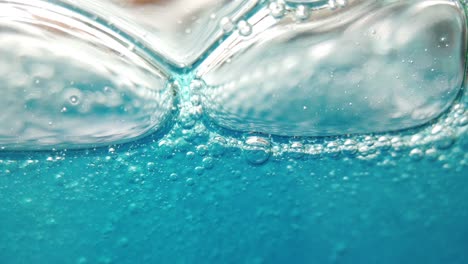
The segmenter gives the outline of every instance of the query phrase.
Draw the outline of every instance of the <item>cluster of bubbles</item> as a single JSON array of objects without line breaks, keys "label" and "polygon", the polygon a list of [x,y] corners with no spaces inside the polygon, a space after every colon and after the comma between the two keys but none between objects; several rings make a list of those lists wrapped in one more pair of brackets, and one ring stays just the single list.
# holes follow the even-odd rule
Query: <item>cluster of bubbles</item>
[{"label": "cluster of bubbles", "polygon": [[[179,144],[188,150],[186,156],[190,159],[197,155],[203,157],[203,168],[212,168],[213,162],[229,149],[241,150],[242,155],[249,164],[256,165],[262,165],[271,159],[284,159],[285,156],[303,160],[309,158],[315,159],[330,158],[336,159],[347,158],[355,158],[363,160],[371,160],[383,154],[387,155],[390,153],[392,157],[405,156],[414,161],[418,161],[424,158],[435,160],[444,155],[444,151],[451,149],[458,140],[457,147],[468,148],[468,143],[466,137],[468,130],[468,113],[464,95],[443,115],[431,123],[420,127],[407,130],[384,133],[325,137],[281,137],[257,133],[234,132],[227,129],[219,128],[213,121],[203,117],[203,100],[198,92],[203,89],[204,83],[196,79],[180,90],[190,93],[188,101],[179,105],[180,111],[178,121],[174,130],[160,142],[158,146],[162,146],[169,142]],[[175,150],[172,148],[164,153],[171,153]]]},{"label": "cluster of bubbles", "polygon": [[[345,8],[348,4],[348,0],[311,1],[314,3],[308,3],[308,1],[282,0],[272,0],[267,3],[266,13],[276,19],[279,19],[291,15],[298,23],[309,18],[315,10],[327,9],[332,10],[339,8]],[[251,35],[252,31],[252,26],[248,19],[242,19],[237,22],[229,17],[223,17],[220,21],[220,27],[224,33],[230,33],[237,29],[238,34],[245,37]]]},{"label": "cluster of bubbles", "polygon": [[[236,132],[220,128],[210,120],[203,117],[203,100],[197,92],[203,88],[203,82],[194,80],[181,91],[191,92],[186,101],[179,105],[180,111],[178,121],[171,133],[158,143],[160,150],[170,156],[180,147],[190,161],[199,156],[201,164],[194,169],[197,174],[201,174],[205,170],[212,168],[226,152],[237,151],[250,164],[254,166],[260,166],[271,160],[282,160],[291,158],[296,160],[317,159],[347,159],[374,160],[379,157],[388,156],[393,158],[406,157],[414,161],[425,159],[432,160],[445,159],[447,150],[452,151],[455,145],[456,151],[461,152],[466,151],[468,144],[466,137],[468,130],[468,113],[463,95],[447,112],[432,123],[414,129],[384,133],[327,137],[282,137],[257,133],[248,133]],[[162,151],[161,146],[172,145],[167,151]]]},{"label": "cluster of bubbles", "polygon": [[[159,158],[170,159],[177,155],[182,155],[194,164],[193,170],[196,175],[200,175],[221,163],[222,158],[226,152],[231,152],[244,158],[246,162],[254,166],[262,166],[270,160],[347,159],[374,160],[383,156],[392,158],[405,157],[413,161],[428,160],[442,160],[447,159],[447,151],[464,153],[468,148],[468,112],[462,96],[446,113],[431,124],[405,131],[363,135],[350,135],[318,138],[312,137],[281,137],[256,133],[235,133],[226,129],[217,128],[211,121],[203,118],[203,108],[196,92],[189,96],[189,100],[180,103],[179,107],[180,111],[178,120],[171,131],[161,139],[155,139],[148,146],[146,141],[136,147],[143,147],[143,152],[154,151],[151,155],[155,155]],[[128,166],[130,174],[143,177],[145,174],[141,167],[154,168],[155,163],[138,166],[132,166],[130,160],[139,151],[119,151],[120,145],[108,147],[107,155],[101,161],[105,163],[112,162],[116,166]],[[4,160],[0,156],[0,170],[4,173],[8,174],[22,168],[37,167],[41,159],[27,159],[22,161],[6,156]],[[64,151],[54,151],[45,159],[47,163],[63,162],[71,153]],[[202,82],[194,81],[185,89],[196,88],[202,88]],[[169,176],[171,181],[179,181],[178,173],[174,172]],[[95,152],[100,153],[102,148],[82,150],[89,154]],[[187,185],[194,185],[194,178],[186,178]],[[468,163],[468,156],[464,155],[460,162]],[[57,181],[61,179],[59,174]]]},{"label": "cluster of bubbles", "polygon": [[271,2],[268,7],[272,16],[276,18],[280,18],[290,13],[293,14],[297,21],[301,21],[307,19],[311,14],[315,10],[329,8],[327,9],[333,10],[346,7],[348,4],[348,0],[338,0],[316,1],[278,0]]},{"label": "cluster of bubbles", "polygon": [[[234,133],[220,128],[212,129],[212,121],[203,118],[203,97],[197,92],[205,88],[203,82],[195,79],[187,85],[180,84],[179,91],[180,95],[187,94],[176,107],[179,111],[179,116],[173,130],[155,143],[159,156],[169,158],[179,151],[184,153],[189,160],[201,156],[201,165],[195,168],[196,173],[201,173],[205,170],[213,168],[216,159],[223,155],[226,149],[239,149],[247,162],[253,165],[261,165],[273,158],[281,158],[288,155],[296,159],[315,158],[331,158],[354,157],[361,159],[373,158],[383,152],[404,153],[415,160],[420,160],[425,157],[436,158],[440,152],[451,148],[457,140],[466,140],[468,113],[465,109],[467,104],[465,94],[442,116],[432,123],[421,127],[402,132],[395,132],[376,134],[313,138],[287,138],[255,133]],[[267,6],[268,14],[275,18],[280,18],[293,13],[299,22],[312,16],[314,10],[326,8],[332,10],[346,7],[349,3],[344,0],[316,1],[277,0],[269,2]],[[220,26],[224,32],[231,32],[236,29],[240,35],[247,36],[252,33],[252,26],[247,19],[236,22],[226,16],[221,21]],[[76,92],[68,95],[68,107],[61,108],[61,112],[67,112],[70,107],[82,105],[83,96]],[[5,165],[12,163],[10,159],[0,160],[0,164]],[[108,153],[114,153],[116,148],[110,147]],[[49,157],[46,161],[55,161],[60,159]],[[171,174],[171,178],[177,179],[177,174]],[[466,147],[467,143],[463,141],[460,146]],[[37,163],[28,161],[25,166]]]}]

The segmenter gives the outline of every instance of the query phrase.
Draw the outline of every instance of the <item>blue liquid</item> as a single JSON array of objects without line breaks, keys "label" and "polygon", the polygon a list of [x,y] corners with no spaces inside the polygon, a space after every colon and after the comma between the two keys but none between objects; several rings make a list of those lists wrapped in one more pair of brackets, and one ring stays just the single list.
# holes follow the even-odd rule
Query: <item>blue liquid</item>
[{"label": "blue liquid", "polygon": [[[203,97],[191,92],[206,88],[204,83],[191,82],[191,76],[178,78],[176,87],[163,94],[170,98],[176,95],[174,112],[161,111],[166,126],[126,144],[106,143],[97,148],[49,150],[40,152],[28,151],[0,151],[0,263],[467,263],[468,180],[466,174],[468,164],[467,105],[466,90],[461,91],[443,114],[425,125],[402,131],[322,137],[292,137],[245,132],[241,129],[222,128],[203,112]],[[83,104],[83,97],[72,94],[63,98],[69,109]],[[166,67],[160,62],[160,73],[163,77]],[[120,112],[97,112],[93,113],[113,115]],[[158,104],[151,109],[169,109]],[[47,76],[47,69],[35,71]]]}]

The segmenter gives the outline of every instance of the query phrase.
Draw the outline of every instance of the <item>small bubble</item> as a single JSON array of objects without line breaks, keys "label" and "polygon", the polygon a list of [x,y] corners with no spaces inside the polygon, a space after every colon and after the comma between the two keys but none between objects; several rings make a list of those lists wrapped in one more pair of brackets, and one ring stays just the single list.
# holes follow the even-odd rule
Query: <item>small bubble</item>
[{"label": "small bubble", "polygon": [[418,148],[414,148],[416,149],[412,149],[409,154],[411,158],[411,159],[416,160],[414,161],[421,160],[423,158],[424,154],[422,150]]},{"label": "small bubble", "polygon": [[437,149],[443,150],[448,149],[454,144],[456,140],[456,136],[454,132],[451,130],[445,130],[444,132],[439,135],[435,138],[435,143],[434,143]]},{"label": "small bubble", "polygon": [[190,151],[186,153],[186,158],[189,160],[193,160],[195,156],[195,153],[191,151]]},{"label": "small bubble", "polygon": [[193,179],[194,178],[187,178],[186,180],[186,184],[189,186],[193,186],[195,183]]},{"label": "small bubble", "polygon": [[193,104],[191,105],[197,106],[201,104],[201,97],[198,95],[191,95],[190,100],[190,102]]},{"label": "small bubble", "polygon": [[342,149],[343,154],[349,156],[351,156],[357,153],[358,149],[356,141],[350,139],[346,139],[344,143]]},{"label": "small bubble", "polygon": [[271,152],[271,145],[269,140],[261,137],[253,136],[249,136],[245,141],[243,152],[244,157],[246,158],[248,162],[254,165],[260,165],[265,163],[269,159]]},{"label": "small bubble", "polygon": [[304,20],[308,18],[309,16],[309,10],[303,5],[299,5],[296,9],[295,15],[298,21],[299,20]]},{"label": "small bubble", "polygon": [[227,143],[225,139],[221,137],[215,137],[208,145],[209,151],[211,156],[212,155],[214,157],[219,157],[223,155],[225,151],[225,146]]},{"label": "small bubble", "polygon": [[164,140],[163,140],[159,142],[158,147],[158,151],[160,156],[166,159],[169,159],[173,157],[174,155],[174,147],[172,142]]},{"label": "small bubble", "polygon": [[196,147],[196,150],[198,155],[203,156],[207,155],[208,149],[209,148],[205,145],[200,145]]},{"label": "small bubble", "polygon": [[244,20],[240,20],[238,24],[239,34],[243,36],[247,36],[251,34],[252,32],[252,28],[250,24],[246,21]]},{"label": "small bubble", "polygon": [[70,96],[69,101],[72,105],[76,105],[79,104],[79,97],[75,95],[71,95],[73,96]]},{"label": "small bubble", "polygon": [[332,141],[326,144],[326,152],[329,156],[334,157],[338,157],[340,154],[339,146],[337,142],[333,141]]},{"label": "small bubble", "polygon": [[169,177],[170,180],[173,181],[177,181],[178,179],[178,175],[175,173],[171,173]]},{"label": "small bubble", "polygon": [[208,170],[213,168],[214,166],[214,162],[213,158],[209,157],[205,157],[205,159],[204,157],[202,161],[203,163],[203,167]]},{"label": "small bubble", "polygon": [[337,8],[338,7],[342,8],[346,6],[348,3],[348,1],[346,0],[329,0],[328,4],[330,9],[333,10]]},{"label": "small bubble", "polygon": [[279,2],[273,2],[269,4],[270,13],[271,15],[276,18],[280,18],[280,17],[284,16],[285,10],[284,4]]},{"label": "small bubble", "polygon": [[194,127],[197,121],[197,120],[194,116],[187,112],[182,112],[179,119],[179,124],[185,129],[190,129]]},{"label": "small bubble", "polygon": [[234,29],[234,25],[231,19],[227,17],[223,17],[220,22],[221,27],[224,32],[230,32]]},{"label": "small bubble", "polygon": [[195,80],[194,80],[190,83],[189,87],[191,91],[196,93],[197,92],[204,87],[204,85],[202,81],[197,79]]},{"label": "small bubble", "polygon": [[431,160],[436,160],[438,157],[438,153],[436,149],[435,148],[431,148],[425,151],[425,156]]},{"label": "small bubble", "polygon": [[384,136],[380,136],[382,137],[379,137],[376,143],[376,146],[384,150],[387,150],[391,148],[391,141],[388,137]]},{"label": "small bubble", "polygon": [[461,126],[466,126],[468,123],[468,115],[463,116],[461,119],[458,120],[457,125],[463,127]]},{"label": "small bubble", "polygon": [[196,166],[194,170],[197,175],[202,175],[204,173],[205,169],[205,168],[201,166]]},{"label": "small bubble", "polygon": [[439,133],[443,130],[443,126],[440,125],[436,125],[432,128],[431,133],[431,134],[435,135]]},{"label": "small bubble", "polygon": [[300,142],[292,142],[290,146],[289,151],[292,152],[292,157],[296,159],[299,159],[303,157],[304,155],[304,145]]},{"label": "small bubble", "polygon": [[374,138],[370,136],[366,136],[363,141],[363,143],[370,147],[371,146],[373,146],[375,142]]},{"label": "small bubble", "polygon": [[371,155],[371,148],[370,150],[369,146],[365,145],[363,145],[359,147],[358,150],[360,154],[360,155],[365,156],[369,155],[370,153]]}]

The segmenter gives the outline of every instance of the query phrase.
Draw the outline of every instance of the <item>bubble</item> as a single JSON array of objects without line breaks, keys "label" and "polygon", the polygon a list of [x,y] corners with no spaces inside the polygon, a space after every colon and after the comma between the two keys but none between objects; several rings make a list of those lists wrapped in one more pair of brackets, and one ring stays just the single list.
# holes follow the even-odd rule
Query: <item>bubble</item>
[{"label": "bubble", "polygon": [[203,81],[199,80],[200,79],[196,79],[192,81],[191,80],[189,87],[189,88],[191,92],[197,94],[197,92],[201,90],[204,86],[204,85]]},{"label": "bubble", "polygon": [[228,17],[223,17],[220,22],[221,27],[223,31],[227,33],[227,32],[231,32],[234,28],[234,24],[230,18]]},{"label": "bubble", "polygon": [[69,98],[69,102],[73,105],[78,105],[80,101],[79,97],[75,95],[73,95]]},{"label": "bubble", "polygon": [[373,137],[371,136],[365,136],[365,137],[363,141],[364,144],[370,147],[371,145],[372,147],[375,143],[375,141]]},{"label": "bubble", "polygon": [[211,157],[205,157],[204,159],[203,157],[202,164],[203,162],[203,167],[206,169],[212,169],[214,166],[214,159]]},{"label": "bubble", "polygon": [[296,159],[299,159],[303,157],[304,155],[304,145],[300,142],[292,142],[290,145],[289,150],[292,154],[292,157]]},{"label": "bubble", "polygon": [[[16,9],[24,11],[15,13],[16,19],[6,22],[2,20],[0,34],[0,66],[5,63],[11,66],[11,77],[7,75],[0,75],[0,82],[2,86],[0,105],[8,105],[8,111],[0,117],[1,123],[8,123],[25,129],[7,128],[0,126],[0,144],[16,150],[34,150],[77,149],[110,145],[114,143],[123,143],[138,139],[155,132],[164,127],[170,118],[173,97],[165,85],[172,74],[161,66],[150,63],[146,54],[129,51],[121,34],[99,22],[86,19],[78,9],[60,9],[52,3],[47,5],[26,3],[25,1],[17,1],[10,10],[3,0],[0,8],[2,15]],[[104,86],[112,86],[120,94],[125,94],[125,98],[117,101],[114,94],[105,92]],[[16,87],[17,81],[21,81],[22,88]],[[47,21],[47,27],[40,22]],[[84,35],[93,36],[92,40]]]},{"label": "bubble", "polygon": [[391,140],[387,137],[386,136],[382,136],[377,139],[376,147],[381,148],[379,149],[387,150],[391,148]]},{"label": "bubble", "polygon": [[367,156],[367,155],[371,154],[371,150],[369,146],[365,145],[362,145],[358,147],[359,154],[363,156]]},{"label": "bubble", "polygon": [[450,130],[445,130],[439,134],[435,137],[435,141],[434,143],[437,149],[444,150],[448,149],[454,144],[456,140],[456,136],[454,132],[453,131],[449,129]]},{"label": "bubble", "polygon": [[344,143],[342,148],[342,152],[344,155],[351,156],[356,154],[358,150],[357,143],[357,142],[351,139],[346,139]]},{"label": "bubble", "polygon": [[174,155],[174,147],[173,142],[167,140],[163,140],[158,143],[158,153],[162,158],[169,159],[173,157]]},{"label": "bubble", "polygon": [[463,117],[458,120],[457,125],[461,127],[466,126],[468,123],[468,116],[466,113]]},{"label": "bubble", "polygon": [[277,2],[273,2],[269,4],[270,13],[271,15],[276,18],[280,18],[283,16],[284,16],[285,11],[285,7],[283,3]]},{"label": "bubble", "polygon": [[410,156],[412,160],[418,161],[422,159],[424,155],[423,151],[422,150],[418,148],[415,148],[410,151],[409,156]]},{"label": "bubble", "polygon": [[196,166],[194,170],[197,175],[202,175],[204,173],[205,169],[205,168],[201,166]]},{"label": "bubble", "polygon": [[192,95],[190,98],[190,102],[193,104],[191,105],[198,106],[201,104],[201,98],[200,96],[195,94],[196,95]]},{"label": "bubble", "polygon": [[247,36],[251,34],[252,32],[252,28],[250,24],[246,21],[245,20],[241,20],[240,22],[239,20],[238,26],[239,34],[243,36]]},{"label": "bubble", "polygon": [[348,1],[346,0],[329,0],[329,8],[333,10],[334,9],[338,7],[342,8],[346,6],[348,3]]},{"label": "bubble", "polygon": [[195,183],[193,178],[187,178],[186,180],[186,184],[189,186],[193,186]]},{"label": "bubble", "polygon": [[438,154],[437,149],[434,148],[430,148],[425,151],[425,155],[428,159],[433,160],[437,160],[438,156]]},{"label": "bubble", "polygon": [[186,153],[186,158],[189,160],[193,160],[195,156],[195,153],[191,151],[190,151]]},{"label": "bubble", "polygon": [[170,180],[173,181],[177,181],[179,177],[177,173],[171,173],[169,177]]},{"label": "bubble", "polygon": [[209,144],[208,145],[210,155],[214,157],[219,157],[224,155],[222,154],[224,154],[227,142],[224,138],[218,136],[214,138],[213,138]]},{"label": "bubble", "polygon": [[[273,1],[268,4],[270,18],[258,22],[253,15],[247,20],[253,25],[255,37],[246,38],[236,33],[230,36],[229,44],[219,46],[201,62],[195,71],[197,78],[203,79],[207,88],[202,91],[204,113],[218,126],[239,132],[291,137],[296,136],[312,137],[343,136],[354,134],[374,134],[416,128],[436,119],[453,103],[463,84],[465,57],[460,55],[467,49],[463,37],[465,29],[463,12],[447,3],[441,4],[430,3],[411,15],[416,4],[410,1],[401,2],[401,11],[392,10],[393,2],[384,2],[380,5],[370,5],[366,12],[359,8],[352,8],[334,15],[323,5],[328,2],[331,7],[345,7],[349,2],[341,0],[326,1],[298,0],[285,0],[289,4],[284,7],[283,1]],[[424,52],[423,48],[434,44],[440,34],[438,25],[445,24],[445,33],[458,44],[441,52],[432,50]],[[271,17],[282,17],[288,12],[298,12],[305,11],[302,6],[313,9],[313,18],[298,24],[297,14],[291,13],[279,22]],[[394,41],[390,46],[381,36],[407,36],[404,40]],[[316,25],[329,25],[333,36],[329,36]],[[373,19],[376,13],[386,14],[385,18]],[[370,34],[371,30],[380,31],[379,38]],[[436,69],[437,77],[427,73],[432,68]],[[380,20],[388,22],[383,33]],[[414,49],[414,43],[421,43],[421,49]],[[391,67],[392,71],[382,71]],[[375,90],[377,86],[386,88]]]},{"label": "bubble", "polygon": [[265,163],[269,158],[271,154],[271,145],[269,140],[261,137],[255,136],[251,136],[246,138],[243,150],[243,154],[248,162],[254,165],[261,165]]},{"label": "bubble", "polygon": [[205,145],[200,145],[196,147],[197,154],[201,156],[203,156],[207,155],[208,151],[208,147]]},{"label": "bubble", "polygon": [[340,155],[339,146],[337,142],[333,141],[327,143],[326,148],[327,154],[332,157],[338,157]]},{"label": "bubble", "polygon": [[191,113],[184,112],[180,114],[179,120],[179,124],[185,129],[190,129],[194,127],[197,121]]},{"label": "bubble", "polygon": [[309,15],[309,11],[304,5],[300,5],[298,6],[297,7],[295,13],[296,18],[299,20],[304,20],[308,18],[310,14]]},{"label": "bubble", "polygon": [[431,134],[435,135],[439,133],[443,130],[444,127],[441,125],[436,125],[432,128],[431,133]]}]

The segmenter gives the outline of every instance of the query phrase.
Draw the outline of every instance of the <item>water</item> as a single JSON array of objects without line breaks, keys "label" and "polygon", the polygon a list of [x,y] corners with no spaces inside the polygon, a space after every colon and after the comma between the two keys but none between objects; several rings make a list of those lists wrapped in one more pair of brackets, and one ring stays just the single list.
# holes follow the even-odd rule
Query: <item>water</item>
[{"label": "water", "polygon": [[[0,142],[0,263],[220,263],[467,263],[468,202],[467,179],[468,119],[466,90],[462,89],[466,49],[466,22],[460,5],[452,1],[279,1],[223,1],[183,5],[181,0],[142,6],[115,1],[115,7],[107,1],[49,1],[49,6],[43,1],[0,1],[0,79],[2,84]],[[137,15],[141,11],[167,13],[160,21]]]}]

